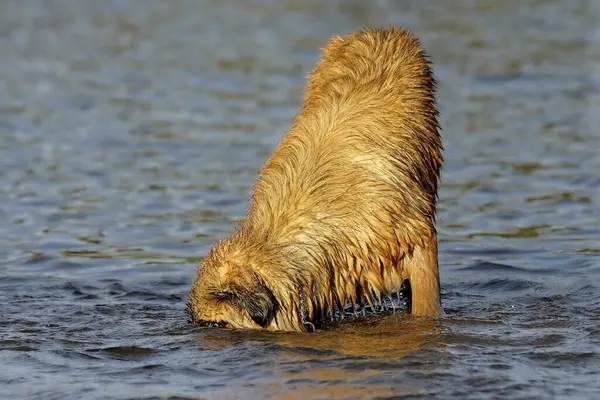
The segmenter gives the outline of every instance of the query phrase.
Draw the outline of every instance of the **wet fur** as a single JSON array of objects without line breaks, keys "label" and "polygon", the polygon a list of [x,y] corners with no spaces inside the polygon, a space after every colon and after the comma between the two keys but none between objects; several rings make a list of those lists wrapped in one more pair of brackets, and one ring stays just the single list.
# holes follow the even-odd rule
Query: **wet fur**
[{"label": "wet fur", "polygon": [[201,264],[188,300],[188,314],[194,323],[226,325],[231,327],[291,331],[312,330],[321,321],[339,314],[346,304],[373,303],[409,282],[413,314],[435,316],[441,312],[435,220],[438,183],[442,161],[442,144],[439,136],[434,94],[435,83],[427,58],[417,40],[406,29],[390,28],[368,30],[331,39],[309,81],[301,110],[290,130],[263,167],[253,192],[247,217],[233,234],[216,244]]}]

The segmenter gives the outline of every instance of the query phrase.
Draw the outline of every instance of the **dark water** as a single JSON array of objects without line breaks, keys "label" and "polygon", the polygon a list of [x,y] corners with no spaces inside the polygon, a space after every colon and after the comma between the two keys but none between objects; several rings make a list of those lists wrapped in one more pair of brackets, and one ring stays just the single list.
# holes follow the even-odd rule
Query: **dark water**
[{"label": "dark water", "polygon": [[[0,1],[0,398],[77,398],[369,398],[438,396],[444,398],[599,398],[600,387],[600,3],[594,1],[244,1],[66,1]],[[231,231],[231,223],[244,215],[247,198],[259,168],[289,126],[301,100],[301,88],[329,35],[392,22],[414,29],[432,57],[438,78],[446,161],[439,217],[441,276],[446,317],[428,321],[401,314],[349,323],[335,330],[308,335],[248,333],[192,328],[185,320],[184,303],[196,266],[213,242]]]}]

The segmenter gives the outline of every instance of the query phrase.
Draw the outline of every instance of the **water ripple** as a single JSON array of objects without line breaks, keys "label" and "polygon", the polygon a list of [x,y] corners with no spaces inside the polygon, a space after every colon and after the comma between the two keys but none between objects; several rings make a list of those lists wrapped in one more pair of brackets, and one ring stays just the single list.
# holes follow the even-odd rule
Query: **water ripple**
[{"label": "water ripple", "polygon": [[[600,11],[595,1],[441,2],[279,1],[145,1],[142,8],[136,2],[102,1],[33,0],[26,2],[0,2],[0,305],[0,397],[57,399],[70,398],[425,398],[595,398],[598,390],[600,336],[598,172],[600,76],[596,72],[600,51],[597,16]],[[330,35],[391,23],[407,26],[418,35],[431,57],[439,83],[438,94],[445,150],[438,223],[444,317],[433,320],[386,312],[346,319],[335,328],[309,335],[203,329],[186,324],[185,300],[196,269],[212,243],[232,231],[232,223],[243,218],[255,176],[290,124],[302,99],[304,79]]]}]

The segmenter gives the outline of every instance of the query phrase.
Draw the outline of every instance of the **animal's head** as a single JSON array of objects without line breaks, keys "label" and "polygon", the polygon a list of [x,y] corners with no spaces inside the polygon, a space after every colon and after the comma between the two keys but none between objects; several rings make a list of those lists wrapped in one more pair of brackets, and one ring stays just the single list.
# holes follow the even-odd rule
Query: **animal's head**
[{"label": "animal's head", "polygon": [[240,237],[235,235],[218,243],[209,253],[200,265],[196,279],[190,292],[187,307],[188,318],[194,323],[203,326],[229,327],[239,329],[252,329],[298,331],[306,330],[300,320],[297,303],[294,299],[298,297],[297,284],[294,277],[284,268],[282,260],[271,252],[244,243],[240,245]]},{"label": "animal's head", "polygon": [[332,295],[326,296],[324,290],[328,287],[322,282],[330,282],[321,269],[317,269],[313,277],[305,263],[298,262],[297,250],[279,247],[257,246],[256,236],[238,231],[237,233],[217,243],[203,261],[189,295],[187,306],[188,317],[192,323],[209,327],[229,327],[239,329],[256,329],[274,331],[303,332],[310,331],[323,326],[327,310],[332,310]]}]

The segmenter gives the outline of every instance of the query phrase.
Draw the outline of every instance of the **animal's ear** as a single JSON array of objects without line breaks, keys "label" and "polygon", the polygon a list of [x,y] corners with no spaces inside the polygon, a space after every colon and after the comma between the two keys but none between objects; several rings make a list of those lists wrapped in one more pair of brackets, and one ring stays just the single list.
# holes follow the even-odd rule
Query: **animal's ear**
[{"label": "animal's ear", "polygon": [[272,291],[263,284],[258,283],[250,288],[235,286],[230,288],[226,291],[213,292],[213,295],[217,298],[228,301],[237,307],[246,310],[254,322],[265,329],[271,322],[279,308],[278,303]]}]

